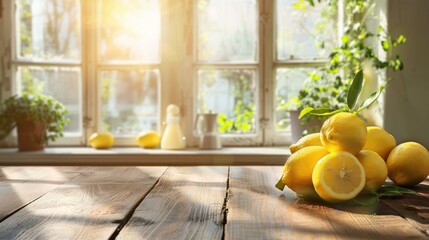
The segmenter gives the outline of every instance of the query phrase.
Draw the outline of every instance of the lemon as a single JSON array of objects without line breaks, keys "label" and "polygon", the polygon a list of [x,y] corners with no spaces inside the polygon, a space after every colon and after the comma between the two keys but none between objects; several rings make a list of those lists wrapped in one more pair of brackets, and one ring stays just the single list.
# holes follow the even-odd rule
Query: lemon
[{"label": "lemon", "polygon": [[143,148],[155,148],[159,146],[160,142],[161,139],[159,134],[157,132],[153,131],[144,131],[137,136],[136,140],[139,146]]},{"label": "lemon", "polygon": [[310,146],[322,146],[322,144],[320,138],[320,133],[312,133],[314,134],[309,134],[301,138],[297,143],[293,144],[290,146],[290,150],[292,154],[301,149]]},{"label": "lemon", "polygon": [[388,170],[388,175],[391,180],[396,184],[400,186],[412,186],[418,184],[423,181],[428,177],[429,173],[429,153],[427,149],[419,143],[413,142],[407,142],[399,145],[392,150],[389,155],[386,162]]},{"label": "lemon", "polygon": [[377,153],[385,160],[386,160],[391,150],[396,147],[396,141],[394,137],[389,133],[385,130],[379,127],[367,127],[367,135],[366,142],[363,148],[365,150],[371,150]]},{"label": "lemon", "polygon": [[106,149],[111,148],[114,142],[114,137],[111,133],[105,132],[101,133],[93,133],[89,139],[89,143],[91,146],[92,147],[96,149]]},{"label": "lemon", "polygon": [[284,166],[283,171],[282,182],[292,190],[298,194],[304,197],[311,197],[315,194],[313,185],[312,180],[312,175],[313,169],[317,162],[324,156],[329,153],[322,147],[320,146],[309,146],[298,151],[291,155],[287,160]]},{"label": "lemon", "polygon": [[334,115],[325,121],[322,126],[321,131],[321,141],[324,147],[330,152],[335,152],[346,151],[351,153],[355,155],[359,153],[365,145],[367,134],[367,129],[363,121],[357,116],[353,114],[342,112]]},{"label": "lemon", "polygon": [[321,198],[327,201],[332,202],[346,201],[352,199],[361,192],[365,184],[365,172],[363,166],[355,156],[347,152],[335,152],[327,155],[317,162],[316,166],[314,168],[312,176],[312,180],[316,191]]},{"label": "lemon", "polygon": [[386,182],[388,172],[386,164],[383,158],[380,157],[376,152],[368,150],[363,150],[356,156],[362,165],[364,169],[366,178],[364,187],[362,191],[364,193],[374,193]]}]

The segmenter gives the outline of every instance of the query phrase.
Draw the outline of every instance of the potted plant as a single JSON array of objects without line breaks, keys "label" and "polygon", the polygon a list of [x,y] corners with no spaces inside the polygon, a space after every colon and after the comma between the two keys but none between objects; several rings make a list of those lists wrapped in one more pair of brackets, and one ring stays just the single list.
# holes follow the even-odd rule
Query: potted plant
[{"label": "potted plant", "polygon": [[31,151],[42,150],[49,141],[54,141],[58,138],[63,136],[63,130],[70,120],[67,116],[68,112],[66,108],[59,102],[51,97],[42,95],[33,95],[25,93],[20,96],[16,95],[8,98],[0,104],[0,140],[2,140],[8,136],[15,127],[17,128],[18,138],[18,145],[19,151]]},{"label": "potted plant", "polygon": [[[329,55],[328,63],[323,67],[309,74],[309,75],[298,95],[287,102],[287,109],[292,110],[291,115],[291,121],[298,121],[297,114],[305,107],[311,107],[315,109],[343,109],[347,104],[347,91],[357,71],[363,68],[363,73],[365,81],[365,87],[360,93],[358,100],[359,104],[379,89],[378,73],[381,70],[391,69],[395,71],[401,71],[404,66],[399,56],[391,56],[391,49],[406,42],[406,38],[402,34],[396,38],[392,38],[382,26],[379,25],[376,32],[371,32],[366,24],[374,6],[373,1],[363,0],[344,0],[344,6],[345,14],[344,31],[339,45],[334,47]],[[298,126],[313,122],[317,119],[323,120],[324,117],[308,114],[299,122]],[[386,59],[379,58],[374,46],[379,45],[385,53]],[[331,0],[327,7],[337,8],[336,0]],[[318,3],[313,0],[305,0],[307,4],[313,6]],[[382,79],[380,82],[383,87],[388,81],[388,79]],[[299,134],[298,139],[303,134]],[[300,130],[309,128],[304,127]],[[292,127],[297,124],[291,124]],[[325,44],[318,44],[322,46]]]},{"label": "potted plant", "polygon": [[289,113],[292,137],[292,142],[296,142],[304,135],[311,133],[317,132],[321,129],[322,124],[327,117],[323,116],[307,115],[301,119],[298,118],[301,111],[304,107],[310,106],[316,108],[342,109],[346,104],[346,100],[347,86],[341,79],[322,72],[322,77],[318,72],[314,71],[309,73],[309,77],[305,81],[297,96],[294,97],[288,101],[283,105],[278,105]]}]

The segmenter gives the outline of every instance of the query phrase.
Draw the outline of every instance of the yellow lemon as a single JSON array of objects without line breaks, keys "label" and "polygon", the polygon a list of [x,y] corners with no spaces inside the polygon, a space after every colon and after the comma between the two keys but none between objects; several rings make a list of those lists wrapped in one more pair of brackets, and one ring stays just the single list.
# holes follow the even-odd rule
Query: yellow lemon
[{"label": "yellow lemon", "polygon": [[298,194],[304,197],[313,197],[314,193],[314,189],[312,181],[312,175],[313,169],[317,162],[319,160],[328,153],[322,146],[309,146],[298,151],[290,156],[287,160],[284,166],[283,171],[282,182],[292,190]]},{"label": "yellow lemon", "polygon": [[386,182],[388,172],[386,164],[383,158],[380,157],[376,152],[368,150],[363,150],[356,156],[362,165],[365,171],[366,180],[365,181],[365,185],[362,191],[364,193],[374,193]]},{"label": "yellow lemon", "polygon": [[386,162],[388,170],[388,175],[391,180],[399,186],[412,186],[418,184],[423,181],[428,177],[429,173],[429,153],[427,149],[419,143],[413,142],[407,142],[399,145],[392,150],[389,155]]},{"label": "yellow lemon", "polygon": [[111,148],[114,143],[114,137],[111,133],[105,132],[101,133],[93,133],[89,139],[89,143],[91,146],[92,147],[96,149],[106,149]]},{"label": "yellow lemon", "polygon": [[342,112],[334,115],[325,121],[322,126],[321,131],[321,141],[324,147],[330,152],[335,152],[346,151],[355,155],[359,153],[365,145],[367,134],[367,130],[365,125],[363,121],[357,116],[353,114]]},{"label": "yellow lemon", "polygon": [[314,168],[312,176],[312,180],[316,191],[321,198],[327,201],[332,202],[346,201],[352,199],[361,192],[365,184],[365,172],[362,165],[355,156],[347,152],[335,152],[327,155],[317,162],[316,166]]},{"label": "yellow lemon", "polygon": [[371,150],[377,153],[385,160],[386,160],[391,150],[396,147],[396,141],[394,137],[389,133],[385,130],[379,127],[375,127],[371,126],[373,127],[367,127],[367,135],[366,142],[363,148],[365,150]]},{"label": "yellow lemon", "polygon": [[159,134],[157,132],[153,131],[146,131],[141,133],[137,136],[136,140],[139,146],[143,148],[155,148],[159,146],[161,138]]},{"label": "yellow lemon", "polygon": [[293,144],[290,146],[290,150],[292,154],[303,148],[310,146],[322,146],[322,144],[320,138],[320,133],[312,133],[314,134],[309,134],[301,138],[297,143]]}]

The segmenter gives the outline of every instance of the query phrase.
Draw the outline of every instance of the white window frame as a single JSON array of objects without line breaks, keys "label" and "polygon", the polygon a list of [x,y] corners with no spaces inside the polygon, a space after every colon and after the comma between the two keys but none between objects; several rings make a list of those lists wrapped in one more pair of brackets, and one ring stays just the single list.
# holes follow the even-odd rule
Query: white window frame
[{"label": "white window frame", "polygon": [[[158,86],[159,92],[158,112],[159,122],[157,131],[161,133],[164,129],[165,115],[165,109],[170,104],[177,104],[181,109],[182,114],[181,123],[182,129],[187,139],[187,147],[197,147],[199,138],[194,133],[194,122],[196,113],[197,69],[210,66],[225,67],[256,68],[258,89],[255,95],[255,106],[257,106],[255,114],[255,133],[249,134],[228,134],[222,135],[223,146],[259,146],[286,145],[291,143],[291,132],[280,132],[276,129],[275,114],[275,72],[278,67],[307,67],[322,66],[327,60],[308,60],[302,61],[296,60],[276,61],[275,56],[276,48],[275,39],[275,10],[276,0],[257,0],[259,14],[257,63],[225,64],[208,64],[196,61],[196,0],[179,1],[175,0],[160,0],[161,18],[161,64],[102,64],[98,62],[97,42],[100,38],[95,30],[89,27],[97,15],[97,0],[80,0],[81,8],[81,33],[82,39],[81,62],[46,62],[42,63],[18,60],[15,47],[17,34],[12,34],[11,39],[5,33],[0,37],[3,42],[10,42],[12,51],[12,74],[15,74],[14,68],[19,65],[68,66],[77,66],[81,68],[82,120],[82,136],[72,136],[59,140],[49,145],[76,146],[88,145],[87,140],[92,133],[99,131],[101,127],[98,76],[99,70],[117,67],[124,69],[141,69],[154,67],[159,69],[161,78]],[[15,33],[15,25],[17,21],[15,9],[15,0],[9,1],[5,0],[3,4],[4,12],[1,21],[4,26],[9,22],[6,18],[10,18],[12,24],[9,29],[3,29],[4,32]],[[136,146],[135,138],[125,138],[117,136],[115,140],[115,146]],[[2,98],[10,96],[12,92],[3,91]],[[192,51],[187,48],[190,40],[193,44]],[[11,83],[15,83],[15,76],[11,77]],[[101,19],[96,19],[98,27]]]},{"label": "white window frame", "polygon": [[[270,34],[272,47],[272,51],[267,51],[273,54],[268,56],[271,61],[270,65],[266,67],[271,69],[267,69],[272,75],[265,78],[273,81],[270,85],[271,93],[267,100],[271,103],[267,108],[271,112],[266,112],[266,116],[270,116],[268,120],[270,127],[268,135],[265,139],[266,145],[290,145],[292,142],[292,134],[290,130],[278,131],[276,125],[276,113],[275,109],[276,105],[276,98],[275,93],[276,85],[275,80],[276,76],[275,73],[278,68],[314,68],[326,66],[329,59],[312,59],[298,60],[294,59],[282,60],[277,60],[276,51],[277,53],[276,38],[276,11],[275,7],[277,0],[268,1],[273,4],[269,7],[273,16],[271,19],[273,22]],[[344,18],[343,13],[340,9],[343,9],[343,0],[338,0],[338,17],[337,21],[338,33],[338,39],[342,34],[343,27],[342,22]]]}]

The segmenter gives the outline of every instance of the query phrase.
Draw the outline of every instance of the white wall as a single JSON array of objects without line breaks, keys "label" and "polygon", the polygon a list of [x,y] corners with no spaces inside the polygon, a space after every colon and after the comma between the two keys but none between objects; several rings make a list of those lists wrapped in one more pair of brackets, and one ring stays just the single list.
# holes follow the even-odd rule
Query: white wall
[{"label": "white wall", "polygon": [[400,55],[405,65],[405,69],[401,72],[387,72],[392,81],[387,85],[385,112],[385,128],[395,136],[398,143],[406,141],[417,141],[424,145],[429,149],[429,0],[388,0],[388,23],[389,31],[392,36],[398,36],[402,33],[407,39],[407,43],[397,48],[394,53]]}]

